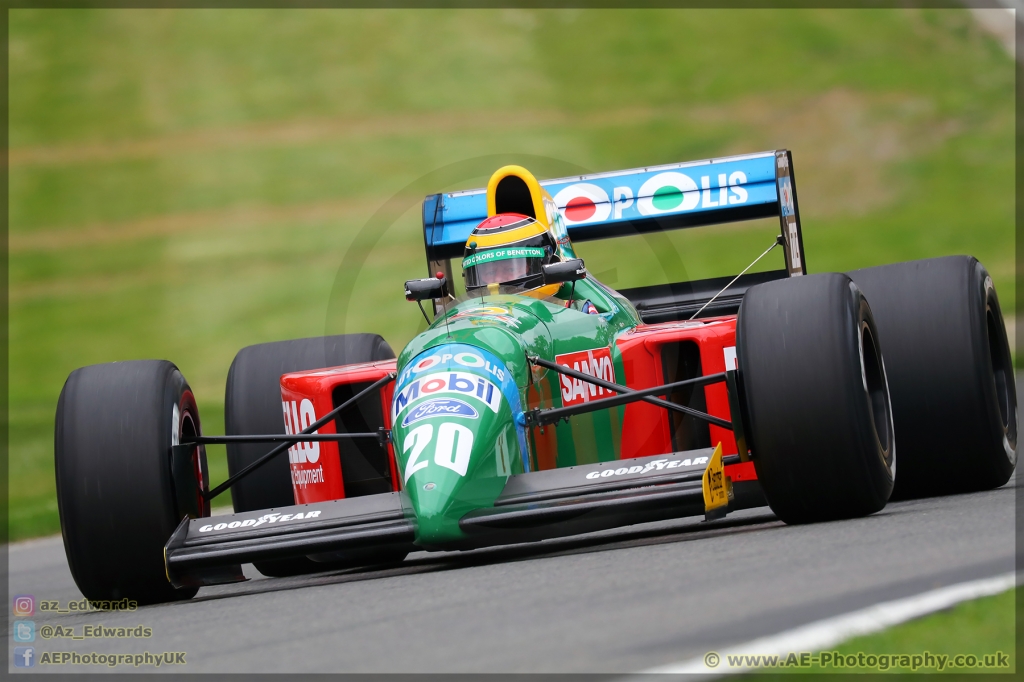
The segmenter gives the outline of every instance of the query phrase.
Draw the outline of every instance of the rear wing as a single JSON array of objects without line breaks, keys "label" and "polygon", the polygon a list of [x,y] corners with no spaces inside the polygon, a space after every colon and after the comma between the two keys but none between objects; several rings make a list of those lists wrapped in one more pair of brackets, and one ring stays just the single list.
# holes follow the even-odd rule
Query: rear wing
[{"label": "rear wing", "polygon": [[[791,151],[779,150],[763,153],[541,181],[540,185],[552,196],[571,241],[577,242],[764,218],[778,217],[784,239],[785,269],[743,277],[730,290],[730,296],[708,308],[706,314],[722,314],[739,303],[733,300],[754,282],[806,274],[801,230]],[[451,259],[462,257],[466,242],[474,227],[487,217],[486,189],[428,195],[423,202],[424,237],[429,274],[442,270],[452,280]],[[717,281],[706,280],[624,290],[620,292],[632,301],[646,322],[675,319],[699,307],[715,293],[705,294]]]}]

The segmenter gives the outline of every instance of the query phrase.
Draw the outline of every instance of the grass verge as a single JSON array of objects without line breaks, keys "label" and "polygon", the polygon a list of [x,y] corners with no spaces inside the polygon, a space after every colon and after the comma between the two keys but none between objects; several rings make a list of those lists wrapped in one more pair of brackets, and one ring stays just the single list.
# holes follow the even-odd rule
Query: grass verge
[{"label": "grass verge", "polygon": [[[1017,590],[1011,590],[1001,594],[962,603],[948,610],[917,619],[872,635],[856,638],[823,652],[816,652],[819,663],[786,665],[784,673],[777,670],[759,670],[757,680],[782,680],[793,674],[850,673],[874,673],[903,674],[915,672],[924,674],[1015,673],[1016,654],[1015,622]],[[822,665],[821,660],[826,657],[828,661]]]}]

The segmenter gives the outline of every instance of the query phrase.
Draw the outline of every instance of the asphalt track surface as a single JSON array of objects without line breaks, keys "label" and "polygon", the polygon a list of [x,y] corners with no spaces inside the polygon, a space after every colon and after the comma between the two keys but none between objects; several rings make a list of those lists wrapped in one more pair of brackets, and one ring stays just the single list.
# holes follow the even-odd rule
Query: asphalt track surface
[{"label": "asphalt track surface", "polygon": [[[193,601],[120,612],[54,614],[35,612],[35,626],[71,626],[80,634],[85,625],[153,628],[150,639],[42,640],[37,634],[35,652],[126,653],[184,651],[186,665],[160,668],[161,672],[630,672],[668,664],[860,608],[960,582],[1003,574],[1014,569],[1016,474],[1005,487],[981,493],[890,503],[882,512],[860,519],[803,526],[785,526],[766,508],[738,512],[710,524],[694,518],[643,525],[540,543],[443,554],[413,553],[402,564],[304,577],[267,579],[246,565],[247,583],[202,589]],[[18,543],[9,548],[9,595],[29,594],[64,605],[81,597],[71,578],[60,537]],[[46,672],[101,671],[93,666],[63,666]]]},{"label": "asphalt track surface", "polygon": [[[805,526],[785,526],[766,509],[741,512],[711,524],[694,519],[640,526],[533,545],[437,555],[417,552],[400,565],[298,578],[266,579],[247,566],[248,583],[204,589],[190,602],[141,608],[133,613],[35,614],[35,625],[73,626],[79,633],[86,624],[153,628],[149,640],[36,640],[36,650],[114,653],[185,651],[185,668],[160,668],[167,672],[628,672],[666,664],[872,604],[963,581],[1002,574],[1013,569],[1015,478],[1005,487],[984,493],[893,503],[869,518]],[[59,537],[13,545],[10,550],[10,593],[66,602],[82,598],[71,578]],[[49,672],[96,669],[64,667]]]}]

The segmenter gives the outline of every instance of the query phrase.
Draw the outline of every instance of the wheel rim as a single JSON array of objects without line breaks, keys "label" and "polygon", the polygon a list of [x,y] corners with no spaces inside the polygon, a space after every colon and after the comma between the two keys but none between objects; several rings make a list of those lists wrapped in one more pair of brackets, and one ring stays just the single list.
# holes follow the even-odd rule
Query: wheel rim
[{"label": "wheel rim", "polygon": [[[202,446],[197,446],[192,450],[191,457],[192,470],[195,478],[195,486],[196,506],[199,517],[203,517],[208,514],[205,508],[206,502],[203,496],[203,491],[202,486],[203,478],[200,455],[200,450]],[[182,440],[186,440],[199,435],[192,416],[190,412],[186,411],[182,413],[181,428]]]},{"label": "wheel rim", "polygon": [[[186,514],[190,517],[204,517],[209,515],[208,504],[203,495],[204,478],[202,464],[202,446],[195,446],[189,453],[187,467],[183,471],[184,462],[176,465],[172,454],[171,472],[172,484],[175,490],[176,507],[179,515]],[[187,442],[200,434],[196,416],[193,416],[194,402],[191,392],[186,390],[179,404],[173,405],[172,422],[172,446],[176,446],[181,442]]]},{"label": "wheel rim", "polygon": [[1015,449],[1017,437],[1017,410],[1012,363],[1006,338],[990,296],[986,308],[986,321],[991,375],[995,389],[997,406],[1004,437],[1004,451],[1011,462],[1015,462]]},{"label": "wheel rim", "polygon": [[891,409],[888,388],[884,370],[884,366],[871,330],[867,322],[861,322],[860,357],[863,383],[867,395],[873,432],[887,469],[894,475],[895,464]]}]

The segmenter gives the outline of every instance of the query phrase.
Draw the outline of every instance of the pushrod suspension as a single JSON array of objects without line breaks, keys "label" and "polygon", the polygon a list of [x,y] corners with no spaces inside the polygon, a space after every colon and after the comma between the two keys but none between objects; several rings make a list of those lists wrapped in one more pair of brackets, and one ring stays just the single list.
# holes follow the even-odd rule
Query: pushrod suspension
[{"label": "pushrod suspension", "polygon": [[332,420],[343,411],[366,395],[379,389],[394,380],[396,373],[389,373],[372,384],[306,428],[301,433],[282,437],[283,441],[269,452],[244,468],[210,491],[202,493],[205,499],[210,500],[227,490],[236,482],[270,461],[275,456],[285,451],[294,444],[303,440],[302,436],[308,436]]},{"label": "pushrod suspension", "polygon": [[288,441],[292,443],[303,442],[323,442],[340,441],[355,438],[379,438],[380,434],[376,432],[361,433],[309,434],[308,435],[286,434],[241,435],[207,436],[198,436],[182,441],[181,445],[199,445],[245,443],[276,442]]},{"label": "pushrod suspension", "polygon": [[588,402],[577,406],[532,411],[527,413],[527,419],[539,425],[553,424],[561,419],[588,412],[605,409],[640,400],[671,410],[681,412],[723,428],[732,430],[733,426],[731,422],[686,406],[676,404],[653,396],[666,394],[677,388],[688,386],[702,386],[726,381],[726,372],[703,376],[641,390],[632,389],[586,374],[538,357],[528,357],[529,362],[621,394],[620,395]]}]

